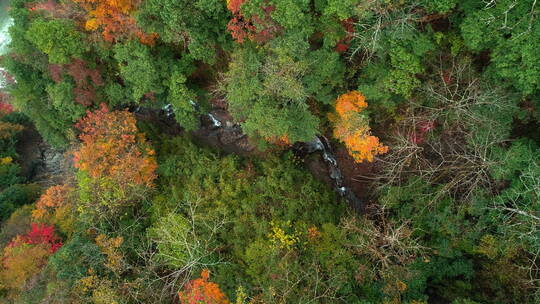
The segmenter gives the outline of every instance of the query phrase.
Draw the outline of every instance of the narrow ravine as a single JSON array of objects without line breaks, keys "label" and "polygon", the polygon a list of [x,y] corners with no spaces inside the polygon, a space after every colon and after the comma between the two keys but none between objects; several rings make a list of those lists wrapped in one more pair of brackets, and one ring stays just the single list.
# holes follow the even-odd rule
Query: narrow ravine
[{"label": "narrow ravine", "polygon": [[[365,204],[353,190],[344,184],[344,178],[330,142],[323,134],[308,142],[298,142],[290,148],[298,158],[305,160],[314,154],[319,157],[311,160],[317,164],[306,165],[306,169],[310,171],[316,178],[326,183],[348,202],[350,208],[359,213],[363,212]],[[213,109],[208,114],[201,116],[201,128],[190,133],[198,143],[213,147],[226,153],[231,153],[244,156],[265,153],[258,150],[249,141],[247,135],[243,133],[240,125],[236,123],[225,109]],[[160,110],[142,107],[133,109],[139,119],[152,121],[161,124],[161,128],[167,130],[173,134],[179,134],[183,132],[182,127],[175,121],[172,105],[168,104]]]}]

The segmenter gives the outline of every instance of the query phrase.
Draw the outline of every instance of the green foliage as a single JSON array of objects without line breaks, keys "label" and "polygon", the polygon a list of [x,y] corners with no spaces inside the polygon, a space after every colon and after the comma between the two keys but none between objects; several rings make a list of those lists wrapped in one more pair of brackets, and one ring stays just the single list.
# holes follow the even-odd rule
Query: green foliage
[{"label": "green foliage", "polygon": [[[288,54],[288,49],[283,49],[284,45],[291,41],[277,39],[275,53],[266,55],[252,48],[239,49],[234,54],[227,74],[224,88],[230,105],[231,113],[238,121],[242,121],[243,130],[249,135],[269,140],[276,139],[286,135],[291,142],[311,140],[318,132],[318,119],[311,113],[306,100],[311,96],[319,99],[324,102],[329,103],[331,99],[332,93],[342,74],[343,70],[334,66],[330,68],[333,63],[339,63],[337,56],[322,50],[310,53],[311,57],[307,61],[296,59],[299,54]],[[329,65],[320,64],[319,60],[328,60]]]},{"label": "green foliage", "polygon": [[88,270],[91,269],[98,271],[102,269],[105,261],[105,258],[96,244],[85,237],[80,235],[75,235],[71,240],[63,245],[49,260],[48,267],[56,273],[56,277],[58,280],[66,282],[68,286],[72,286],[80,279],[87,275]]},{"label": "green foliage", "polygon": [[[331,202],[336,198],[311,177],[293,165],[289,156],[242,164],[238,159],[232,156],[221,157],[205,149],[197,147],[184,138],[165,139],[158,148],[161,180],[161,194],[156,197],[153,204],[155,223],[149,231],[149,236],[157,243],[158,253],[171,266],[180,267],[208,263],[223,259],[230,261],[232,265],[219,263],[214,276],[221,286],[234,290],[237,286],[228,276],[232,272],[244,271],[237,263],[257,263],[248,267],[267,267],[281,262],[280,271],[293,273],[300,278],[304,270],[320,262],[310,247],[301,252],[303,258],[295,258],[279,255],[275,256],[276,250],[268,238],[272,225],[271,221],[278,223],[291,223],[288,229],[296,230],[305,241],[309,225],[322,225],[336,220],[342,209]],[[261,270],[245,270],[250,273],[251,283],[265,288],[265,292],[279,288],[285,281],[274,284],[270,274]],[[346,266],[337,269],[338,260],[330,261],[339,255],[337,245],[330,250],[336,250],[334,258],[328,257],[326,271],[344,276]],[[261,263],[261,258],[247,256],[246,247],[263,246],[264,252],[253,248],[252,254],[264,255],[265,263]],[[317,265],[306,279],[308,285],[315,284],[319,270]],[[219,253],[219,260],[212,251],[216,246],[229,248]],[[336,290],[343,286],[344,281],[327,282]],[[353,262],[341,256],[345,264]],[[296,293],[290,300],[300,296]],[[307,245],[299,243],[302,248]]]},{"label": "green foliage", "polygon": [[[418,76],[425,71],[425,64],[426,58],[435,46],[428,34],[411,31],[403,34],[400,40],[383,35],[384,39],[381,38],[381,49],[376,52],[377,58],[366,67],[364,73],[360,74],[358,90],[362,92],[370,102],[370,104],[391,112],[395,111],[398,102],[404,99],[410,99],[414,91],[419,87],[421,83]],[[389,32],[385,35],[392,35]]]},{"label": "green foliage", "polygon": [[217,0],[198,0],[194,1],[186,0],[148,0],[141,3],[137,17],[138,22],[143,29],[147,32],[156,32],[164,42],[178,44],[188,49],[190,54],[194,59],[201,60],[210,63],[216,63],[216,51],[220,45],[226,44],[225,34],[225,30],[228,19],[225,1]]},{"label": "green foliage", "polygon": [[52,105],[57,111],[58,114],[67,121],[73,123],[80,119],[85,113],[85,108],[81,105],[74,102],[73,90],[73,86],[70,82],[65,81],[47,86],[46,90],[48,94],[51,101]]},{"label": "green foliage", "polygon": [[[39,56],[33,61],[20,61],[10,56],[6,56],[3,61],[4,66],[17,81],[16,85],[9,88],[12,103],[33,122],[36,128],[48,143],[56,147],[65,148],[70,140],[74,138],[71,127],[71,121],[59,113],[57,109],[49,104],[46,88],[51,84],[48,76],[44,77],[43,73],[40,69],[46,69],[48,65],[46,60],[43,62]],[[57,96],[61,100],[65,100],[62,96]]]},{"label": "green foliage", "polygon": [[420,63],[420,58],[415,56],[407,51],[405,48],[397,46],[397,47],[391,49],[389,54],[391,66],[393,67],[389,76],[383,80],[383,85],[391,91],[406,98],[410,97],[413,89],[420,85],[420,81],[414,75],[421,73],[423,69]]},{"label": "green foliage", "polygon": [[20,175],[21,169],[19,165],[15,163],[10,163],[8,164],[0,164],[0,191],[3,190],[12,185],[24,182],[24,178]]},{"label": "green foliage", "polygon": [[189,89],[186,83],[188,78],[178,69],[171,74],[169,87],[170,91],[168,99],[174,110],[175,118],[178,122],[181,125],[188,130],[196,130],[199,126],[198,114],[201,114],[197,110],[194,104],[191,103],[196,101],[196,95],[193,91]]},{"label": "green foliage", "polygon": [[531,141],[522,140],[513,143],[511,147],[507,150],[499,149],[494,153],[494,158],[499,164],[492,167],[493,176],[497,179],[509,181],[510,185],[499,194],[493,202],[495,208],[496,218],[503,220],[508,224],[499,227],[499,232],[503,234],[506,239],[517,239],[524,243],[524,247],[532,254],[540,249],[540,225],[537,220],[537,215],[540,211],[539,203],[540,201],[540,191],[538,186],[540,182],[540,158],[538,152],[538,146]]},{"label": "green foliage", "polygon": [[25,37],[36,46],[40,50],[49,56],[49,63],[66,64],[70,62],[72,57],[81,58],[87,49],[86,45],[83,41],[84,37],[81,33],[77,31],[73,21],[63,19],[47,20],[39,18],[33,21],[29,27]]},{"label": "green foliage", "polygon": [[323,14],[329,16],[336,16],[339,20],[343,20],[347,19],[353,15],[356,7],[360,2],[357,0],[342,0],[344,1],[336,0],[328,0],[324,1],[315,1],[319,3],[326,2],[326,5],[323,10]]},{"label": "green foliage", "polygon": [[28,117],[24,114],[20,112],[14,112],[1,116],[0,121],[12,123],[27,126],[25,125],[30,125],[30,121]]},{"label": "green foliage", "polygon": [[428,12],[445,13],[446,13],[455,8],[458,2],[457,0],[422,0],[421,2],[423,6],[427,9]]},{"label": "green foliage", "polygon": [[161,77],[159,62],[151,55],[149,47],[142,44],[136,40],[131,40],[124,44],[116,44],[114,47],[114,58],[118,61],[120,73],[132,93],[131,98],[136,104],[146,93],[154,93],[158,94],[163,93],[164,87]]},{"label": "green foliage", "polygon": [[461,25],[461,31],[467,46],[473,51],[492,50],[490,68],[488,72],[500,80],[503,85],[510,84],[525,95],[534,94],[540,87],[540,70],[539,66],[540,56],[536,51],[540,43],[540,19],[536,17],[540,9],[533,0],[515,2],[510,0],[504,0],[483,8],[476,6],[464,6],[466,15]]},{"label": "green foliage", "polygon": [[305,76],[303,80],[306,87],[306,91],[313,96],[316,100],[330,105],[335,99],[335,90],[341,86],[344,80],[345,67],[338,54],[334,51],[321,49],[310,53],[309,52],[307,59],[310,64],[310,71]]},{"label": "green foliage", "polygon": [[33,184],[15,184],[6,188],[0,192],[0,202],[2,202],[0,205],[0,221],[4,221],[19,207],[28,204],[32,203],[39,197],[40,191],[40,186]]}]

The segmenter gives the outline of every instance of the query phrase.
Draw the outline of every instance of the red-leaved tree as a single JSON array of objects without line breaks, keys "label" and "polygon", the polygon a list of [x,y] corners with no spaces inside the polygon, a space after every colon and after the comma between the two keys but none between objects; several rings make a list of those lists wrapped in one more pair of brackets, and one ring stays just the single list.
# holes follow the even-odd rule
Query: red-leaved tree
[{"label": "red-leaved tree", "polygon": [[100,72],[98,69],[89,68],[86,62],[80,59],[75,59],[69,64],[64,65],[54,64],[49,65],[49,72],[53,80],[57,83],[63,81],[63,73],[70,75],[75,82],[75,86],[73,89],[73,94],[75,97],[75,102],[87,107],[93,104],[96,96],[96,88],[104,85]]},{"label": "red-leaved tree", "polygon": [[60,238],[55,234],[54,227],[45,225],[32,223],[30,231],[23,235],[18,235],[3,249],[2,262],[0,269],[0,285],[9,290],[18,290],[23,289],[27,281],[34,276],[38,274],[47,262],[48,258],[58,250],[62,245]]},{"label": "red-leaved tree", "polygon": [[335,50],[339,53],[343,53],[347,51],[354,36],[354,20],[352,17],[345,20],[341,21],[341,23],[345,31],[345,37],[338,41],[336,45]]},{"label": "red-leaved tree", "polygon": [[60,238],[56,235],[54,225],[48,225],[32,223],[30,231],[24,235],[18,237],[7,245],[10,246],[17,246],[22,243],[32,245],[46,245],[51,253],[56,252],[62,245]]},{"label": "red-leaved tree", "polygon": [[275,7],[270,5],[262,7],[263,14],[261,16],[255,15],[250,18],[246,18],[242,12],[241,7],[245,0],[227,0],[227,8],[233,13],[233,17],[229,22],[227,26],[228,31],[229,31],[234,39],[239,43],[243,43],[246,38],[259,43],[264,43],[273,38],[281,29],[281,27],[271,19],[271,14],[275,9]]}]

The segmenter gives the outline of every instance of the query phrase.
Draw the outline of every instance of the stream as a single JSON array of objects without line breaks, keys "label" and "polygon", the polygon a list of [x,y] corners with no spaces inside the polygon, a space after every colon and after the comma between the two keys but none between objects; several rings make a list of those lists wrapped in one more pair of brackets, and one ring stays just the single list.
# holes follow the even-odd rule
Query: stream
[{"label": "stream", "polygon": [[[10,1],[8,0],[0,0],[0,56],[4,55],[8,50],[8,46],[11,41],[9,34],[9,27],[13,24],[13,20],[9,17],[8,9]],[[7,82],[4,73],[2,73],[3,70],[0,66],[0,89],[5,87]]]},{"label": "stream", "polygon": [[[247,136],[243,133],[240,125],[233,122],[232,117],[223,109],[215,109],[201,118],[202,123],[200,129],[191,133],[195,138],[201,142],[229,153],[244,155],[253,154],[258,151],[249,142]],[[343,186],[343,176],[339,168],[329,140],[323,136],[318,136],[309,142],[297,143],[292,147],[293,152],[298,156],[305,159],[310,155],[319,154],[326,167],[326,174],[329,179],[324,179],[340,196],[347,200],[351,208],[357,212],[362,212],[364,206],[362,202],[350,188]],[[175,122],[172,104],[168,104],[160,110],[138,107],[131,110],[139,116],[157,116],[158,120],[165,124],[172,133],[182,132],[182,128]],[[8,52],[8,46],[10,42],[9,27],[14,23],[8,14],[9,0],[0,0],[0,57]],[[57,165],[60,161],[59,153],[52,153],[50,157],[46,156],[48,149],[39,149],[41,156],[32,158],[39,159],[48,169],[41,169],[43,175],[55,175],[49,173],[58,171]],[[0,66],[0,89],[4,88],[7,82],[2,68]],[[321,173],[310,170],[316,177]],[[196,102],[190,101],[194,107],[198,107]],[[28,169],[36,166],[27,164]],[[44,160],[51,158],[49,162]],[[27,173],[33,175],[37,173]]]},{"label": "stream", "polygon": [[[233,122],[232,118],[226,110],[222,109],[213,109],[208,114],[201,116],[201,126],[198,130],[191,132],[195,139],[200,142],[228,153],[232,153],[245,156],[260,153],[254,146],[249,143],[247,135],[243,133],[240,125]],[[326,175],[322,180],[334,189],[334,191],[346,200],[351,208],[356,212],[361,213],[364,209],[364,204],[350,188],[344,186],[344,178],[337,161],[330,142],[325,136],[320,135],[309,142],[299,142],[294,144],[291,149],[295,155],[302,159],[306,159],[312,155],[319,155],[314,161],[322,163],[325,168],[324,173],[319,170],[307,169],[316,177],[321,173]],[[177,134],[183,131],[181,127],[175,120],[172,105],[168,104],[160,110],[141,107],[137,107],[131,110],[141,119],[157,121],[163,125],[163,129],[173,134]]]}]

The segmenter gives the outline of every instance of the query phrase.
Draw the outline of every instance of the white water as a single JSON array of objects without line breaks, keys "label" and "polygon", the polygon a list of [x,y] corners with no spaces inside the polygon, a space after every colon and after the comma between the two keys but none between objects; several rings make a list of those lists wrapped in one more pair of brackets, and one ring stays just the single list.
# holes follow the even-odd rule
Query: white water
[{"label": "white water", "polygon": [[0,55],[1,55],[5,54],[8,50],[8,46],[11,40],[9,34],[9,27],[13,24],[13,20],[11,18],[7,18],[7,20],[0,25]]},{"label": "white water", "polygon": [[13,20],[10,17],[8,12],[9,4],[10,0],[0,0],[0,55],[5,54],[8,50],[7,46],[8,46],[11,40],[9,34],[9,27],[13,24]]},{"label": "white water", "polygon": [[[8,52],[8,46],[11,41],[9,34],[9,27],[13,24],[13,20],[10,18],[7,10],[9,6],[9,0],[0,0],[0,56]],[[3,73],[0,73],[0,89],[4,88],[6,84],[6,80],[3,75]],[[0,70],[4,70],[1,68],[0,66]]]}]

